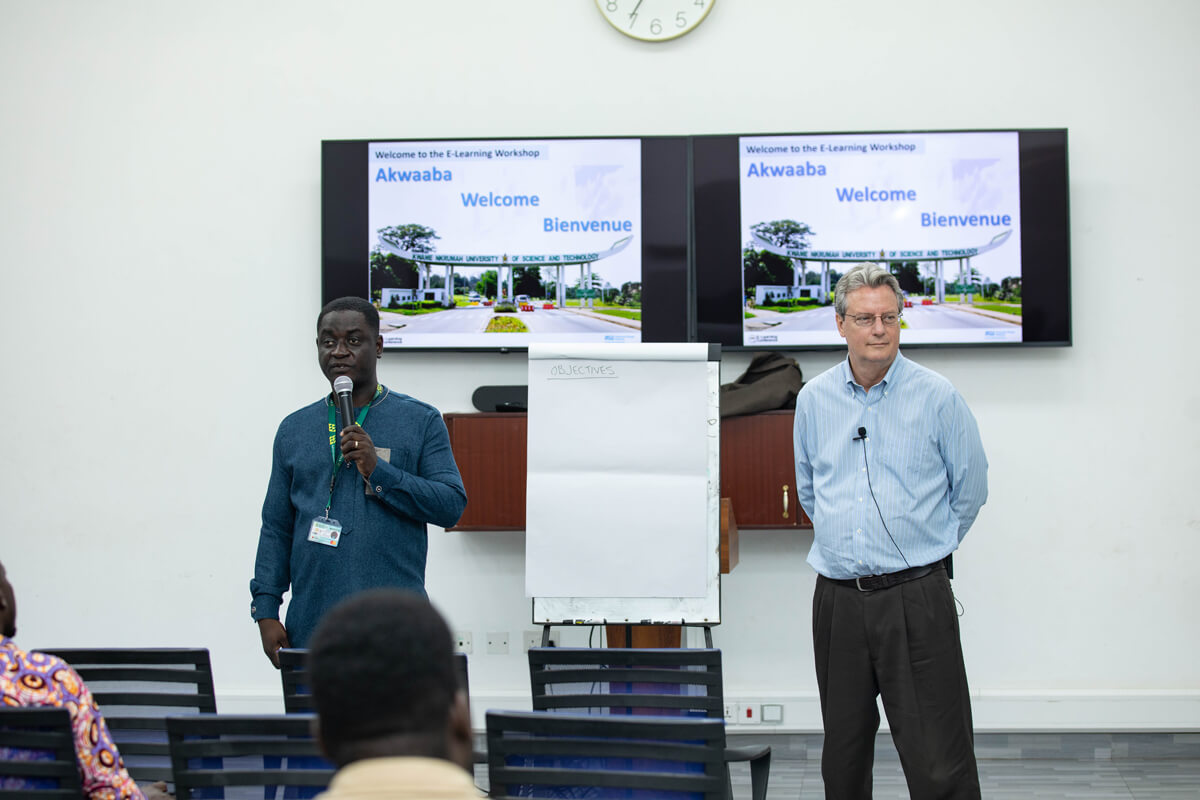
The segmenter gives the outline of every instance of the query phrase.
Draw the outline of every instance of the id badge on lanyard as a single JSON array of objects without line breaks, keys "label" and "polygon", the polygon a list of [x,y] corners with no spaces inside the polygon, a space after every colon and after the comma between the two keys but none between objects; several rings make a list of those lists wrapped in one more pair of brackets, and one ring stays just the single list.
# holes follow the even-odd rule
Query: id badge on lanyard
[{"label": "id badge on lanyard", "polygon": [[[333,465],[329,490],[329,496],[323,515],[314,518],[310,526],[308,541],[327,546],[336,548],[343,534],[341,523],[329,516],[333,495],[338,473],[344,457],[336,447],[335,410],[331,405],[328,411],[328,429]],[[370,408],[369,403],[359,414],[355,422],[360,427],[364,421]],[[377,385],[375,397],[380,397],[382,387]]]},{"label": "id badge on lanyard", "polygon": [[312,520],[308,537],[308,541],[332,547],[337,547],[342,530],[339,522],[326,516],[320,516]]}]

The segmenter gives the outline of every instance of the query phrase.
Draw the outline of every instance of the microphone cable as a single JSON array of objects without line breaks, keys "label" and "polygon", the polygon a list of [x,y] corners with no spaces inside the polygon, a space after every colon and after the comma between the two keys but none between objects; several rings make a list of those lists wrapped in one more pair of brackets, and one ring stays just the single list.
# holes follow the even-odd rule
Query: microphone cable
[{"label": "microphone cable", "polygon": [[[867,433],[865,427],[859,426],[858,435],[854,440],[861,440],[863,444],[864,467],[868,478],[868,487],[878,515],[891,542],[904,561],[907,567],[911,569],[911,565],[891,534],[887,526],[876,498],[873,492],[869,470],[869,462],[867,458],[866,445]],[[956,607],[956,614],[959,618],[965,615],[965,608],[951,587],[951,595]],[[947,572],[949,578],[949,566]]]},{"label": "microphone cable", "polygon": [[865,469],[867,475],[869,491],[884,529],[896,550],[901,556],[907,568],[911,568],[911,564],[907,560],[906,556],[896,542],[887,526],[876,498],[874,494],[869,471],[869,462],[867,456],[866,448],[867,432],[865,427],[858,427],[858,436],[853,439],[862,441],[863,445],[862,449]]}]

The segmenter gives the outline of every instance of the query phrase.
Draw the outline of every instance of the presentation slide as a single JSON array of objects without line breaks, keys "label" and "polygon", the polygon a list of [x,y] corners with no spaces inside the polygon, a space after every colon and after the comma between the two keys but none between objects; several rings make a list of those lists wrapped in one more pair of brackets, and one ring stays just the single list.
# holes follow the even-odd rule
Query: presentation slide
[{"label": "presentation slide", "polygon": [[637,139],[411,141],[370,143],[368,153],[368,205],[370,290],[380,307],[384,345],[391,347],[526,347],[532,342],[584,343],[641,342],[641,142]]},{"label": "presentation slide", "polygon": [[1021,342],[1021,235],[1018,136],[1016,132],[957,133],[804,135],[740,137],[739,146],[744,345],[796,346],[841,344],[835,321],[833,290],[839,277],[855,262],[872,261],[887,265],[905,292],[901,344]]}]

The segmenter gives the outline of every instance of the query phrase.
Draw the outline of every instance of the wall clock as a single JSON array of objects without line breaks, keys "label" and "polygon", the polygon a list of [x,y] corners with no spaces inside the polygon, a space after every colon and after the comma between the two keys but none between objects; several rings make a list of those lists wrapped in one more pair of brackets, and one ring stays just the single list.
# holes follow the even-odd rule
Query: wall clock
[{"label": "wall clock", "polygon": [[642,41],[658,42],[677,38],[695,29],[708,15],[716,0],[596,0],[599,11],[611,25],[623,34]]}]

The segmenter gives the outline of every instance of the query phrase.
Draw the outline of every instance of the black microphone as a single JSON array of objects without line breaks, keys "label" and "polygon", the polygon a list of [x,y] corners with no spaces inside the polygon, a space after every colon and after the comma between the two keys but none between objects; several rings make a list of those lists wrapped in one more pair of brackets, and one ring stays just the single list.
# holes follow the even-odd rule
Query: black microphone
[{"label": "black microphone", "polygon": [[865,427],[859,427],[857,432],[859,436],[853,437],[852,441],[865,440],[867,432]]},{"label": "black microphone", "polygon": [[352,400],[353,382],[351,378],[344,375],[337,377],[333,383],[333,389],[336,395],[337,401],[343,420],[342,428],[354,424],[353,405]]}]

